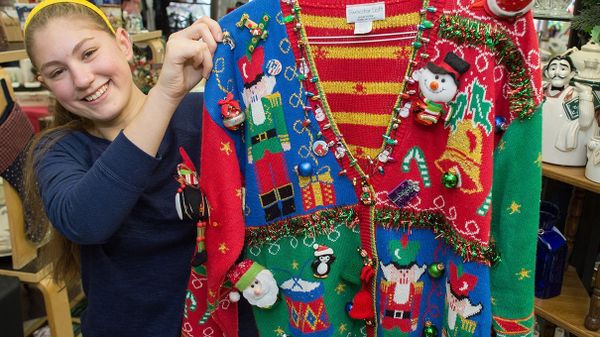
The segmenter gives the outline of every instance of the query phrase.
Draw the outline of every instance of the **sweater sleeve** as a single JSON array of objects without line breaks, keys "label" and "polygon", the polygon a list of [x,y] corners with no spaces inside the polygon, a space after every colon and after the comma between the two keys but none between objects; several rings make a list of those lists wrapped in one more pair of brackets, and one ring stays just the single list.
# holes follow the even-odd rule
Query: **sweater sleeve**
[{"label": "sweater sleeve", "polygon": [[[538,107],[532,114],[526,115],[512,109],[504,112],[504,116],[520,114],[518,118],[514,118],[505,132],[500,134],[494,155],[493,205],[491,231],[492,238],[500,255],[500,260],[491,268],[491,282],[493,325],[498,336],[532,336],[534,319],[534,295],[535,265],[541,184],[541,117],[540,101],[541,75],[539,59],[531,56],[537,54],[537,41],[530,14],[520,20],[526,23],[525,33],[515,38],[515,43],[524,62],[521,70],[526,77],[521,83],[527,82],[532,94],[526,106]],[[518,106],[522,96],[515,94],[510,102],[512,107]],[[520,76],[520,73],[512,71],[513,76]],[[515,27],[507,27],[515,31]]]},{"label": "sweater sleeve", "polygon": [[40,191],[48,217],[54,226],[70,240],[78,244],[96,244],[103,243],[117,231],[130,212],[140,196],[159,160],[148,155],[128,140],[122,131],[91,166],[85,157],[89,150],[86,145],[69,135],[59,141],[41,158],[36,167]]}]

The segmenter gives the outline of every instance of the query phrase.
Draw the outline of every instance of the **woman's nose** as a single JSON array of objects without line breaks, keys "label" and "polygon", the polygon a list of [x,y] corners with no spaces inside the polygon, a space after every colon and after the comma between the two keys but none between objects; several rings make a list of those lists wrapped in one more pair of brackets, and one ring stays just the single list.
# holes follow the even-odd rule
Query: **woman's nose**
[{"label": "woman's nose", "polygon": [[74,85],[78,88],[86,88],[90,86],[94,80],[94,76],[92,71],[87,66],[81,66],[76,68],[71,69],[72,76]]}]

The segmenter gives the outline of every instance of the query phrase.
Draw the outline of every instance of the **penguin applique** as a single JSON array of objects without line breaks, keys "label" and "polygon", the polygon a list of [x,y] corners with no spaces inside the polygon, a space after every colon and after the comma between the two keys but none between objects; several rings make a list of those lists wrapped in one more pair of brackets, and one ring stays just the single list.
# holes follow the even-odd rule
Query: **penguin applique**
[{"label": "penguin applique", "polygon": [[314,254],[315,258],[311,265],[313,272],[313,276],[320,279],[327,278],[330,271],[331,266],[335,260],[333,249],[330,248],[324,245],[315,244],[313,247],[315,250]]}]

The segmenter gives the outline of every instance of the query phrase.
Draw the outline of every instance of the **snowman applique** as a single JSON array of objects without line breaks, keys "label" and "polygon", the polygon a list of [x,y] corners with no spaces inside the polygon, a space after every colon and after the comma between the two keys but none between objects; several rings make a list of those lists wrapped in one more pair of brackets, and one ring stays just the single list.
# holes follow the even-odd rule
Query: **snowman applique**
[{"label": "snowman applique", "polygon": [[[258,263],[248,259],[246,259],[235,266],[229,273],[229,277],[235,288],[242,292],[243,297],[252,305],[265,309],[271,308],[276,302],[278,298],[279,288],[271,271],[267,269]],[[234,290],[229,295],[230,301],[237,302],[240,298],[240,294]]]},{"label": "snowman applique", "polygon": [[[459,81],[460,76],[466,72],[471,65],[452,52],[449,52],[444,58],[443,62],[437,63],[430,62],[424,67],[413,72],[412,77],[418,83],[419,91],[419,96],[415,101],[410,104],[411,110],[415,115],[415,118],[418,123],[428,126],[437,123],[442,114],[447,114],[446,119],[449,119],[449,110],[446,104],[452,100],[458,91]],[[408,108],[406,105],[404,109]]]}]

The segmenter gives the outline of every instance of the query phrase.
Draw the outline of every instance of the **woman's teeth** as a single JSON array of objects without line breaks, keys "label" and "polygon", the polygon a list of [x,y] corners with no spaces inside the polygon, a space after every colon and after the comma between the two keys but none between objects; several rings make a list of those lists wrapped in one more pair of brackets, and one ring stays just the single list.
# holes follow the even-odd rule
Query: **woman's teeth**
[{"label": "woman's teeth", "polygon": [[100,97],[103,93],[105,93],[108,87],[108,84],[106,84],[101,87],[93,94],[86,97],[85,96],[85,100],[89,102],[95,100]]}]

